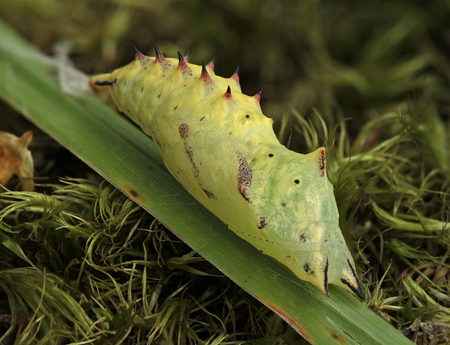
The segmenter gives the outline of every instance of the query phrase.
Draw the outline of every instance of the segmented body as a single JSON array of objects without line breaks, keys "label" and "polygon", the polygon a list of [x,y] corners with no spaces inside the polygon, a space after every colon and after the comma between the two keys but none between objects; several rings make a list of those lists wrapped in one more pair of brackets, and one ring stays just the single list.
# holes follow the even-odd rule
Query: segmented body
[{"label": "segmented body", "polygon": [[273,131],[272,120],[263,115],[259,104],[260,94],[251,97],[242,94],[237,73],[228,79],[214,75],[214,63],[201,66],[188,63],[180,54],[178,59],[164,58],[157,49],[156,57],[149,57],[137,52],[135,61],[108,74],[94,76],[90,83],[97,89],[107,86],[116,105],[153,138],[160,151],[167,168],[186,190],[225,223],[231,230],[265,254],[274,258],[288,267],[300,278],[310,282],[328,295],[328,283],[337,284],[363,298],[362,290],[356,274],[353,261],[339,228],[339,217],[332,186],[326,176],[325,148],[321,148],[307,155],[303,155],[289,150],[280,144]]}]

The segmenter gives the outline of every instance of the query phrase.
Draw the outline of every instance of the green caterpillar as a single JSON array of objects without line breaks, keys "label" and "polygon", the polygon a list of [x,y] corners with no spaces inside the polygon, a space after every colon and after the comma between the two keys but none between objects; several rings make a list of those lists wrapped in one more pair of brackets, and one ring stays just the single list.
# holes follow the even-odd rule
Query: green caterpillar
[{"label": "green caterpillar", "polygon": [[107,87],[118,109],[126,114],[141,127],[144,132],[152,137],[160,151],[167,168],[185,189],[226,224],[231,230],[265,254],[271,256],[292,270],[299,278],[311,282],[328,296],[328,284],[333,283],[346,289],[363,299],[363,293],[355,269],[355,265],[341,233],[338,221],[339,217],[332,186],[326,176],[325,148],[320,148],[309,154],[303,155],[289,150],[280,144],[272,129],[273,120],[263,115],[260,106],[260,92],[252,97],[242,94],[237,71],[229,79],[214,75],[214,62],[200,66],[188,63],[188,59],[180,54],[178,59],[165,58],[156,47],[156,57],[148,57],[137,51],[133,62],[110,73],[92,77],[90,83],[96,90]]}]

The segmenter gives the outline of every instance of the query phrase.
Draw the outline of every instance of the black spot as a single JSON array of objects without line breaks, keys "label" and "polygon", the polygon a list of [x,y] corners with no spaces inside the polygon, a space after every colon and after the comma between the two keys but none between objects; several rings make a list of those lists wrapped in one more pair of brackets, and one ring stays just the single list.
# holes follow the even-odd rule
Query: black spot
[{"label": "black spot", "polygon": [[109,81],[97,81],[96,80],[95,85],[100,86],[109,86],[113,84]]},{"label": "black spot", "polygon": [[304,263],[306,264],[303,267],[304,271],[309,275],[315,276],[315,271],[311,270],[311,269],[308,263]]},{"label": "black spot", "polygon": [[248,119],[250,118],[250,115],[247,114],[245,117]]},{"label": "black spot", "polygon": [[297,185],[298,183],[299,185],[300,181],[299,179],[295,179],[294,181]]},{"label": "black spot", "polygon": [[275,155],[271,153],[267,156],[272,157]]},{"label": "black spot", "polygon": [[281,206],[284,207],[287,205],[283,202],[282,204],[281,202]]},{"label": "black spot", "polygon": [[175,111],[178,107],[178,106],[179,105],[175,106],[173,110]]},{"label": "black spot", "polygon": [[303,242],[307,242],[307,239],[305,234],[303,233],[302,233],[299,238],[300,241]]},{"label": "black spot", "polygon": [[329,268],[328,257],[326,263],[324,270],[324,290],[325,290],[327,297],[328,295],[328,266]]},{"label": "black spot", "polygon": [[265,217],[261,217],[259,218],[260,220],[260,226],[257,228],[261,229],[265,228],[267,225],[266,220],[265,222]]},{"label": "black spot", "polygon": [[202,116],[204,117],[200,118],[200,121],[204,121],[202,120],[206,117]]},{"label": "black spot", "polygon": [[130,194],[135,198],[139,197],[139,193],[138,192],[134,190],[130,190]]}]

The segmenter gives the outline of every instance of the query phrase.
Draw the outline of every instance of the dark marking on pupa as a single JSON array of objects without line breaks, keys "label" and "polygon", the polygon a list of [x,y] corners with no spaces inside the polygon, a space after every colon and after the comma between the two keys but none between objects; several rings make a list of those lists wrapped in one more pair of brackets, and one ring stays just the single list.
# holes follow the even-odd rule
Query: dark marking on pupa
[{"label": "dark marking on pupa", "polygon": [[180,124],[178,128],[180,136],[182,139],[186,139],[189,135],[189,126],[187,124],[183,123],[181,124]]},{"label": "dark marking on pupa", "polygon": [[302,233],[299,238],[300,241],[303,242],[307,242],[307,239],[305,234],[303,233]]},{"label": "dark marking on pupa", "polygon": [[202,188],[203,191],[209,199],[211,199],[216,200],[217,198],[213,193],[207,190]]},{"label": "dark marking on pupa", "polygon": [[343,278],[340,279],[341,282],[346,285],[359,297],[363,300],[365,300],[365,299],[359,280],[354,268],[349,259],[347,259],[347,262],[351,271],[353,276],[354,276],[356,282],[356,286],[351,283],[345,279]]},{"label": "dark marking on pupa", "polygon": [[319,153],[319,170],[320,168],[321,177],[323,177],[325,176],[326,168],[326,153],[325,148],[322,148]]},{"label": "dark marking on pupa", "polygon": [[194,160],[192,148],[188,145],[187,141],[185,139],[184,143],[185,151],[189,159],[190,163],[191,164],[193,173],[195,178],[198,178],[199,174],[199,170]]},{"label": "dark marking on pupa", "polygon": [[328,290],[328,271],[329,265],[328,258],[327,258],[325,267],[324,268],[324,290],[327,296],[329,295]]},{"label": "dark marking on pupa", "polygon": [[186,139],[189,137],[190,133],[189,134],[190,129],[188,125],[185,123],[183,123],[179,125],[178,129],[180,136],[184,141],[184,145],[185,151],[189,159],[190,163],[191,164],[193,173],[196,178],[199,176],[199,170],[195,163],[193,155],[193,151],[192,147],[190,147]]},{"label": "dark marking on pupa", "polygon": [[259,220],[259,224],[261,224],[257,227],[260,229],[262,229],[266,227],[267,226],[266,219],[265,221],[266,217],[260,217]]},{"label": "dark marking on pupa", "polygon": [[247,190],[251,183],[252,177],[253,177],[253,173],[246,159],[242,153],[238,153],[237,156],[238,162],[239,164],[237,177],[238,179],[238,187],[239,193],[243,196],[245,200],[251,203],[251,201],[249,197],[248,198]]},{"label": "dark marking on pupa", "polygon": [[96,81],[94,84],[97,86],[109,86],[113,85],[113,83],[109,81]]},{"label": "dark marking on pupa", "polygon": [[310,268],[309,263],[305,263],[305,265],[303,267],[304,271],[309,275],[311,275],[315,277],[315,271],[314,271]]}]

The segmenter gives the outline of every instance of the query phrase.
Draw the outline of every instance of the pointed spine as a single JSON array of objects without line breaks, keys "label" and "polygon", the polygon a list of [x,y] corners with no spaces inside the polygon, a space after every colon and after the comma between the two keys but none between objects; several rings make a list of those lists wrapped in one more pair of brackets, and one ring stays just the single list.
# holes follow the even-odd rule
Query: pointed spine
[{"label": "pointed spine", "polygon": [[188,67],[189,68],[185,59],[185,57],[184,59],[182,55],[178,50],[178,56],[179,60],[178,67],[181,71],[185,71]]},{"label": "pointed spine", "polygon": [[139,51],[135,45],[133,45],[133,47],[135,51],[135,60],[141,60],[145,58],[145,55]]},{"label": "pointed spine", "polygon": [[154,46],[155,51],[156,55],[155,58],[155,62],[156,62],[160,63],[164,61],[165,59],[163,55],[157,47],[158,46]]},{"label": "pointed spine", "polygon": [[213,72],[214,72],[215,62],[215,57],[214,55],[212,59],[209,63],[208,62],[206,66]]},{"label": "pointed spine", "polygon": [[224,98],[228,100],[231,100],[232,98],[231,89],[229,85],[224,95]]},{"label": "pointed spine", "polygon": [[239,65],[238,65],[235,71],[231,77],[233,79],[237,82],[238,86],[240,84],[239,81]]},{"label": "pointed spine", "polygon": [[204,63],[202,63],[202,67],[201,78],[206,84],[212,83],[213,82],[208,72]]},{"label": "pointed spine", "polygon": [[260,91],[253,96],[257,101],[259,104],[260,102],[263,89],[260,90]]},{"label": "pointed spine", "polygon": [[187,63],[189,63],[189,52],[190,54],[189,50],[187,50],[184,57],[184,61]]}]

